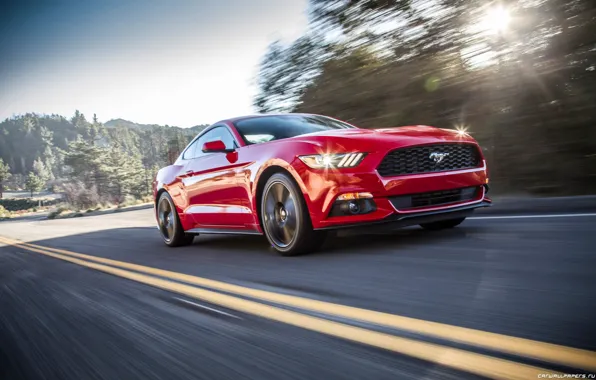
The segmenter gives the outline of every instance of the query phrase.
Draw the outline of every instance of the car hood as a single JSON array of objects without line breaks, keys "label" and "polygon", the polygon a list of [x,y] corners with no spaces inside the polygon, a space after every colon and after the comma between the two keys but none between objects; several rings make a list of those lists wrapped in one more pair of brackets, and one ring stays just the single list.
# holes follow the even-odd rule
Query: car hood
[{"label": "car hood", "polygon": [[294,139],[314,144],[328,150],[342,149],[351,150],[357,149],[370,151],[393,149],[413,145],[417,145],[450,142],[476,142],[470,135],[458,133],[458,131],[419,125],[420,126],[409,126],[393,128],[379,129],[340,129],[314,133],[295,137]]}]

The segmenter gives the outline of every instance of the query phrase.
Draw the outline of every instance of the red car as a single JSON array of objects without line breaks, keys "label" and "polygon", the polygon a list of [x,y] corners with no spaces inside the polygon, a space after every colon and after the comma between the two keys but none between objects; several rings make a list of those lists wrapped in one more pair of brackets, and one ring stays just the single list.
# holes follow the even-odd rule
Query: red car
[{"label": "red car", "polygon": [[427,126],[411,126],[386,129],[366,130],[326,116],[307,114],[278,114],[240,117],[219,122],[207,128],[186,147],[174,164],[161,169],[154,180],[155,213],[159,229],[165,243],[170,246],[189,245],[199,233],[264,234],[275,249],[283,255],[295,255],[307,252],[320,247],[329,229],[378,227],[382,224],[397,226],[419,225],[428,229],[450,228],[459,225],[475,208],[490,206],[486,163],[479,145],[467,133]]}]

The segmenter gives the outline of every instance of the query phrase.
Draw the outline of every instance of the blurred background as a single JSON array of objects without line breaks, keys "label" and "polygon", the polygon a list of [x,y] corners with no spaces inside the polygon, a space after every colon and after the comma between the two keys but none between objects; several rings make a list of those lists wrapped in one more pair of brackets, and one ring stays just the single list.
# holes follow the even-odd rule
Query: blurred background
[{"label": "blurred background", "polygon": [[[208,0],[197,2],[107,2],[96,3],[58,2],[53,4],[26,1],[3,6],[1,51],[0,136],[0,189],[15,198],[61,192],[79,209],[94,209],[104,204],[137,203],[148,199],[151,179],[157,169],[172,162],[194,135],[216,120],[256,112],[304,112],[326,114],[369,129],[418,124],[465,130],[479,141],[489,162],[493,194],[571,195],[596,193],[596,2],[590,0],[465,1],[461,0],[360,0],[218,1]],[[38,201],[17,206],[3,204],[12,210],[42,205]]]},{"label": "blurred background", "polygon": [[273,43],[264,58],[259,77],[259,92],[254,105],[261,111],[300,111],[327,114],[367,128],[423,124],[444,128],[462,128],[472,134],[482,145],[489,163],[493,188],[498,193],[529,193],[539,195],[580,194],[593,193],[596,189],[596,2],[592,0],[463,1],[459,0],[384,1],[312,0],[308,3],[310,20],[308,32],[291,44]]}]

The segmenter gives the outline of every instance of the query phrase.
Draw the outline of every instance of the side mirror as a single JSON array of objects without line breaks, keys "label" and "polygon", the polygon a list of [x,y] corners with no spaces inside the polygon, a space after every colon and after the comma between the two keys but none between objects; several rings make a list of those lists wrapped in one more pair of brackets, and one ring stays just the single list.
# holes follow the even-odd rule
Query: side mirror
[{"label": "side mirror", "polygon": [[210,141],[203,144],[202,151],[205,153],[215,153],[220,152],[227,153],[232,152],[235,150],[233,149],[229,149],[227,148],[222,140],[213,140],[215,141]]}]

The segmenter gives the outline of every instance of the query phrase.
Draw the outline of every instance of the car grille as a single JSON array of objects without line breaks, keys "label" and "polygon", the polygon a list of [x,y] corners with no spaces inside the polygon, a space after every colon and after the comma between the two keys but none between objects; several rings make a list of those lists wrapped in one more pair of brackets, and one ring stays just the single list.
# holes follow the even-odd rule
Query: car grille
[{"label": "car grille", "polygon": [[[428,173],[464,169],[478,167],[481,163],[479,151],[475,145],[467,144],[452,143],[450,144],[436,144],[397,149],[387,154],[377,169],[381,176],[396,176],[409,174]],[[440,162],[436,162],[432,157],[433,153],[442,154],[447,154]]]},{"label": "car grille", "polygon": [[474,200],[478,198],[481,191],[481,187],[466,187],[468,188],[463,188],[415,194],[390,197],[389,199],[392,204],[397,210],[401,210],[413,208],[438,206]]}]

